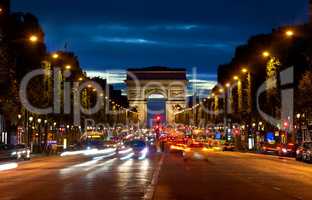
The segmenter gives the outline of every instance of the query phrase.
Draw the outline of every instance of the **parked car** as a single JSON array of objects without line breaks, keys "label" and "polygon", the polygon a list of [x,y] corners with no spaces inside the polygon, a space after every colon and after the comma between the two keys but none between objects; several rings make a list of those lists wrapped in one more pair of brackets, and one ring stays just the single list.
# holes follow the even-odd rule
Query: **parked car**
[{"label": "parked car", "polygon": [[312,142],[306,142],[302,144],[303,145],[299,147],[296,152],[296,160],[307,162],[312,162]]},{"label": "parked car", "polygon": [[17,160],[26,160],[30,159],[30,149],[25,145],[21,144],[15,145],[11,145],[3,144],[1,145],[0,146],[0,161]]},{"label": "parked car", "polygon": [[234,151],[235,149],[235,145],[231,143],[226,142],[223,147],[223,151]]},{"label": "parked car", "polygon": [[265,154],[270,154],[277,155],[278,150],[277,148],[277,144],[264,143],[263,145],[262,143],[261,152]]},{"label": "parked car", "polygon": [[287,143],[289,144],[282,144],[277,146],[277,154],[280,156],[284,156],[295,157],[296,155],[297,146],[296,145],[292,143]]}]

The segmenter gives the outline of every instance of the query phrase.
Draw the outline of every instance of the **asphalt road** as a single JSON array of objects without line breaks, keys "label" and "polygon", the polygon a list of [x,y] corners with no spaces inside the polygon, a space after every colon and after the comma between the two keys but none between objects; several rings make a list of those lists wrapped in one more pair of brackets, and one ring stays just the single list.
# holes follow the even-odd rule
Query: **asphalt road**
[{"label": "asphalt road", "polygon": [[302,163],[289,159],[281,159],[277,157],[231,152],[227,153],[221,152],[219,153],[209,153],[208,160],[191,159],[184,161],[181,155],[169,153],[151,155],[148,159],[140,161],[131,159],[122,161],[114,157],[94,161],[91,157],[76,156],[72,157],[50,157],[36,158],[30,161],[20,163],[17,169],[0,172],[0,200],[98,200],[107,199],[111,200],[118,199],[149,199],[166,200],[183,199],[187,200],[215,199],[251,199],[255,200],[278,199],[286,200],[291,199],[312,199],[312,165]]},{"label": "asphalt road", "polygon": [[154,198],[158,200],[168,199],[195,200],[207,199],[218,200],[228,199],[235,200],[274,200],[281,199],[285,200],[296,199],[301,199],[312,200],[312,165],[298,162],[292,159],[275,157],[274,156],[232,152],[221,152],[219,153],[209,153],[209,160],[199,160],[195,159],[185,161],[178,156],[167,156],[162,167]]}]

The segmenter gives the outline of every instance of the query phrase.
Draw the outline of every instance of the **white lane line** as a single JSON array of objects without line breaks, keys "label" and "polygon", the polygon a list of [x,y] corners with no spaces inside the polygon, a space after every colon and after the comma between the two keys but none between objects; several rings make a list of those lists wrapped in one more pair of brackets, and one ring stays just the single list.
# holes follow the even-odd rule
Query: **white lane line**
[{"label": "white lane line", "polygon": [[160,161],[159,161],[157,166],[154,172],[151,183],[147,188],[144,196],[144,200],[152,200],[154,195],[155,189],[157,185],[159,177],[160,171],[162,167],[164,160],[164,155],[162,155]]},{"label": "white lane line", "polygon": [[18,167],[18,164],[15,162],[10,163],[0,164],[0,171],[2,171],[14,169]]},{"label": "white lane line", "polygon": [[281,188],[277,187],[273,187],[273,189],[277,191],[281,191]]}]

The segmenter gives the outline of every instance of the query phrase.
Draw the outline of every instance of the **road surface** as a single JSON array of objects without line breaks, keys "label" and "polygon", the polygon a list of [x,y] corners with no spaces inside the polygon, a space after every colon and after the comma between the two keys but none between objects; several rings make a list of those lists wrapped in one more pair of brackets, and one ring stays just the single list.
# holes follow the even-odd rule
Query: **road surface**
[{"label": "road surface", "polygon": [[277,199],[303,199],[312,200],[312,165],[298,162],[291,159],[281,159],[272,156],[240,153],[234,152],[221,152],[219,153],[209,153],[209,160],[190,160],[184,161],[180,154],[167,153],[163,154],[154,154],[145,160],[135,160],[131,159],[122,161],[117,158],[112,157],[101,160],[94,160],[90,157],[77,156],[59,157],[43,157],[20,163],[17,169],[0,172],[0,200],[76,200],[129,199],[133,200],[142,199],[170,200],[179,199],[191,200],[210,199],[237,199],[241,200],[248,199],[256,200]]}]

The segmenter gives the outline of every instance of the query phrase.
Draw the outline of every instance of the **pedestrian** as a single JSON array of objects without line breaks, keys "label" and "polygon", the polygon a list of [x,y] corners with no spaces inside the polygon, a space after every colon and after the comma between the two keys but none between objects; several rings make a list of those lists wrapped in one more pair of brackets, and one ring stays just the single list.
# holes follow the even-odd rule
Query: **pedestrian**
[{"label": "pedestrian", "polygon": [[162,139],[161,144],[161,151],[164,152],[165,150],[165,143]]},{"label": "pedestrian", "polygon": [[47,156],[49,156],[51,152],[51,147],[52,149],[51,144],[48,144],[47,147],[47,151],[46,149],[47,153]]}]

